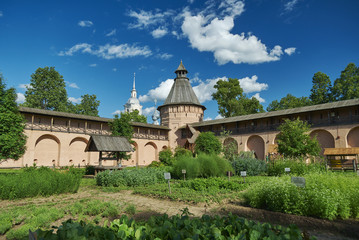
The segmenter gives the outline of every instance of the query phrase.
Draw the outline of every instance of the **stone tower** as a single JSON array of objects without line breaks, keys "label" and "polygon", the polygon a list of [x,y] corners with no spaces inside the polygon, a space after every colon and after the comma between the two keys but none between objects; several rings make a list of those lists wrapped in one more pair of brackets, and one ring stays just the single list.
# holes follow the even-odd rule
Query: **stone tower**
[{"label": "stone tower", "polygon": [[126,104],[124,105],[125,111],[126,112],[131,112],[135,110],[138,110],[140,115],[141,113],[142,115],[142,106],[140,104],[139,100],[137,98],[137,92],[135,88],[135,74],[134,72],[133,89],[131,91],[131,96],[128,100]]},{"label": "stone tower", "polygon": [[185,126],[190,123],[202,121],[204,113],[205,107],[201,105],[195,93],[194,92],[187,76],[188,71],[185,68],[181,60],[181,62],[177,70],[175,71],[176,75],[173,85],[167,98],[164,104],[158,107],[159,112],[160,110],[161,125],[167,126],[171,129],[169,133],[169,147],[174,148],[178,145],[183,146],[188,136],[183,136],[181,130]]}]

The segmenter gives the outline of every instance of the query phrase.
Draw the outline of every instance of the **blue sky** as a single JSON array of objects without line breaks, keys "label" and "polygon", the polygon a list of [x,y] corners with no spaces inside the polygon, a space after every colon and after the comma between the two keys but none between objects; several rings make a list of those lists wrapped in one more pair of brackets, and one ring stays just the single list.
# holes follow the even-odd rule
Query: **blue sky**
[{"label": "blue sky", "polygon": [[281,98],[290,93],[298,97],[309,96],[314,73],[320,71],[329,75],[332,81],[339,77],[340,73],[348,63],[353,62],[358,66],[359,40],[359,1],[301,0],[263,0],[241,1],[236,0],[208,1],[144,1],[128,0],[106,1],[31,1],[1,0],[0,5],[0,71],[4,76],[9,87],[15,87],[18,93],[18,101],[21,102],[31,75],[39,67],[52,66],[63,75],[71,102],[78,102],[83,94],[96,94],[101,103],[99,109],[100,116],[113,118],[113,113],[123,110],[132,88],[133,74],[136,73],[136,88],[145,114],[152,115],[154,110],[154,100],[158,99],[158,105],[163,103],[175,76],[174,72],[181,60],[189,72],[188,76],[201,103],[206,106],[205,119],[214,119],[218,117],[216,102],[210,99],[217,79],[238,78],[247,95],[257,97],[266,108],[271,101]]}]

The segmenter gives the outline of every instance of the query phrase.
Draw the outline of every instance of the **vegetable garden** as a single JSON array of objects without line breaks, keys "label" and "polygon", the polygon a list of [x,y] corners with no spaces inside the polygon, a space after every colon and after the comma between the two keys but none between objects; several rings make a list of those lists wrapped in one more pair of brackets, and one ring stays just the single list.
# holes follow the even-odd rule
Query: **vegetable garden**
[{"label": "vegetable garden", "polygon": [[[359,178],[355,173],[328,172],[319,164],[307,165],[301,162],[281,160],[269,165],[249,157],[235,158],[230,163],[217,156],[200,154],[195,158],[184,154],[171,161],[165,166],[142,168],[130,168],[119,171],[107,171],[99,173],[95,179],[80,179],[85,171],[76,169],[55,170],[46,168],[31,168],[0,174],[0,194],[4,208],[0,214],[0,234],[8,239],[28,239],[28,230],[36,231],[40,239],[156,239],[183,239],[187,238],[202,239],[308,239],[311,237],[306,232],[293,225],[279,226],[269,223],[261,223],[242,218],[223,211],[227,205],[247,206],[271,211],[330,220],[343,219],[359,220]],[[186,207],[168,216],[154,210],[160,207],[154,205],[147,217],[135,220],[137,214],[146,214],[146,208],[125,198],[121,202],[119,197],[128,193],[162,201],[170,201],[179,206],[194,206],[200,205],[209,206],[210,211],[203,215],[192,216],[190,210]],[[291,176],[303,176],[307,182],[305,188],[298,187],[291,182]],[[171,172],[171,194],[164,177],[164,172]],[[239,176],[241,171],[247,171],[248,175],[245,179]],[[227,170],[236,174],[229,179],[226,175]],[[186,169],[186,180],[183,180],[181,169]],[[283,168],[289,166],[291,173],[285,173]],[[352,234],[356,234],[357,227]]]}]

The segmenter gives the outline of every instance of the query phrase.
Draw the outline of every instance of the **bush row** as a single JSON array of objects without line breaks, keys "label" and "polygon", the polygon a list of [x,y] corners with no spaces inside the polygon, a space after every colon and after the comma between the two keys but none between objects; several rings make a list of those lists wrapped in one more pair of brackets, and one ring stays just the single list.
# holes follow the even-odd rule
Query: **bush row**
[{"label": "bush row", "polygon": [[326,170],[324,164],[317,163],[313,163],[307,164],[305,162],[297,160],[289,159],[281,159],[283,160],[278,160],[268,163],[267,175],[272,176],[280,176],[284,174],[285,174],[284,168],[290,168],[290,173],[293,174],[301,176],[310,173],[318,173],[323,172]]},{"label": "bush row", "polygon": [[166,170],[166,168],[133,168],[129,169],[118,170],[112,171],[108,170],[98,173],[96,176],[96,182],[98,186],[112,186],[116,187],[121,186],[128,186],[133,187],[140,186],[144,186],[160,182],[164,182],[164,173]]},{"label": "bush row", "polygon": [[183,178],[182,170],[185,169],[186,171],[186,178],[190,178],[203,177],[203,178],[225,176],[227,171],[233,171],[233,170],[229,162],[223,158],[222,158],[217,155],[200,154],[195,158],[187,156],[179,156],[175,162],[174,161],[172,173],[174,177],[179,178]]},{"label": "bush row", "polygon": [[190,218],[186,215],[169,217],[167,215],[151,217],[146,223],[136,223],[133,219],[129,219],[125,216],[115,220],[107,227],[94,226],[83,222],[78,223],[71,220],[66,221],[58,228],[57,232],[37,230],[38,239],[65,239],[69,240],[74,239],[164,239],[297,239],[302,239],[302,233],[296,226],[290,225],[289,227],[275,226],[268,223],[259,223],[254,221],[250,221],[230,214],[229,216],[223,217],[212,217],[205,215],[200,218]]},{"label": "bush row", "polygon": [[355,218],[359,218],[359,178],[356,176],[351,176],[335,173],[328,173],[324,174],[311,174],[305,175],[306,183],[306,188],[300,188],[292,184],[288,176],[271,178],[259,184],[252,185],[244,195],[245,200],[253,207],[292,214],[310,216],[330,219],[330,220],[338,218],[346,219],[350,217]]},{"label": "bush row", "polygon": [[6,175],[0,175],[0,199],[14,199],[38,196],[39,195],[43,196],[47,196],[55,194],[66,193],[72,193],[77,192],[80,184],[81,176],[76,170],[70,169],[60,172],[59,171],[44,167],[38,168],[30,167],[26,168],[18,174]]}]

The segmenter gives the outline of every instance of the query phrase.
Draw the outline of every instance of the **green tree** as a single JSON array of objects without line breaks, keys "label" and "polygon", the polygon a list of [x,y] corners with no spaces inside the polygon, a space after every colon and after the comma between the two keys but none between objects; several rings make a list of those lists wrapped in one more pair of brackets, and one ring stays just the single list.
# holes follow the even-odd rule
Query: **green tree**
[{"label": "green tree", "polygon": [[26,148],[26,136],[24,133],[25,123],[24,119],[20,113],[17,106],[16,101],[17,96],[14,88],[7,89],[2,75],[0,75],[0,160],[12,159],[16,160],[20,158],[25,152]]},{"label": "green tree", "polygon": [[215,136],[213,132],[203,132],[201,133],[200,133],[195,142],[195,152],[196,154],[200,153],[211,154],[216,154],[216,155],[220,153],[222,149],[222,145],[219,139]]},{"label": "green tree", "polygon": [[263,107],[255,97],[249,98],[243,93],[243,89],[240,87],[239,80],[230,78],[229,77],[228,81],[221,80],[217,81],[216,85],[214,87],[217,91],[214,93],[212,95],[213,100],[216,100],[218,104],[218,113],[224,117],[230,117],[263,112]]},{"label": "green tree", "polygon": [[76,113],[85,115],[94,116],[98,116],[98,108],[100,104],[100,103],[99,99],[98,101],[96,95],[92,94],[94,95],[84,94],[86,95],[81,96],[81,103],[77,105],[76,106]]},{"label": "green tree", "polygon": [[65,87],[65,83],[63,77],[56,71],[54,67],[46,67],[42,68],[38,68],[35,73],[31,75],[30,84],[25,93],[25,101],[23,105],[27,107],[38,108],[48,110],[63,111],[67,111],[68,102],[67,93]]},{"label": "green tree", "polygon": [[336,79],[334,82],[333,90],[332,90],[334,98],[338,101],[341,100],[346,100],[350,99],[359,98],[359,67],[358,67],[353,63],[349,63],[345,69],[341,73],[340,78]]},{"label": "green tree", "polygon": [[311,91],[310,97],[309,97],[312,102],[313,106],[315,104],[329,103],[328,102],[332,101],[332,97],[331,88],[332,88],[331,83],[329,76],[324,73],[320,72],[318,72],[314,74],[312,82],[313,83]]},{"label": "green tree", "polygon": [[310,127],[307,123],[302,121],[298,117],[298,119],[292,121],[287,118],[284,123],[280,125],[278,129],[280,132],[277,138],[278,152],[284,155],[284,156],[296,158],[300,157],[311,156],[318,156],[321,149],[318,142],[316,138],[311,138],[308,134]]},{"label": "green tree", "polygon": [[[122,136],[127,138],[130,142],[131,143],[133,143],[132,139],[133,131],[133,127],[131,126],[131,122],[138,122],[147,123],[147,120],[145,116],[141,115],[140,115],[138,110],[136,110],[132,112],[125,112],[120,114],[120,118],[117,114],[115,117],[113,121],[109,123],[112,133],[113,136]],[[132,156],[125,153],[120,153],[120,159],[128,159]]]},{"label": "green tree", "polygon": [[168,149],[165,149],[159,152],[159,158],[160,162],[167,166],[171,166],[173,163],[173,154],[171,150],[172,149],[166,148]]},{"label": "green tree", "polygon": [[282,98],[280,101],[276,100],[273,101],[268,105],[267,110],[268,112],[273,111],[282,110],[299,107],[307,106],[312,105],[312,103],[308,97],[300,97],[298,98],[290,94],[287,94],[287,96]]}]

